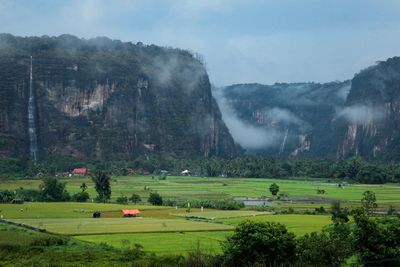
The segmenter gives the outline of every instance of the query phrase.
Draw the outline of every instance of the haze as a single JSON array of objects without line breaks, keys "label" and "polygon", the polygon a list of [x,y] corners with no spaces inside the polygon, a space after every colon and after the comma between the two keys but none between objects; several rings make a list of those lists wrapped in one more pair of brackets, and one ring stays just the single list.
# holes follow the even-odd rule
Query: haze
[{"label": "haze", "polygon": [[58,35],[66,33],[86,38],[105,36],[116,39],[188,49],[203,55],[212,82],[219,86],[236,83],[255,82],[261,83],[315,81],[320,82],[350,79],[356,72],[378,61],[400,54],[400,2],[393,0],[338,0],[334,1],[314,0],[307,1],[283,0],[270,1],[252,0],[152,0],[115,1],[97,0],[42,1],[0,0],[0,32],[24,36]]}]

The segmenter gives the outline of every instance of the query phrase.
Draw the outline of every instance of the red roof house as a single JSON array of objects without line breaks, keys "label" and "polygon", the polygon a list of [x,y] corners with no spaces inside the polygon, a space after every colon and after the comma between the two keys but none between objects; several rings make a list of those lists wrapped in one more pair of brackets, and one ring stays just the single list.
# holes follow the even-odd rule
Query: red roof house
[{"label": "red roof house", "polygon": [[131,210],[121,210],[122,214],[123,212],[124,217],[135,217],[140,215],[140,211],[137,209],[133,209]]},{"label": "red roof house", "polygon": [[71,172],[75,175],[86,175],[88,173],[88,169],[86,168],[76,168]]}]

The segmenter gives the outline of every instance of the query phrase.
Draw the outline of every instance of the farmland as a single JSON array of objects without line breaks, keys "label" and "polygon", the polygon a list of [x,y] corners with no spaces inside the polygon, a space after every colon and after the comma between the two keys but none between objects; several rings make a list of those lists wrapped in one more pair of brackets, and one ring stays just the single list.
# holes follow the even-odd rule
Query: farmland
[{"label": "farmland", "polygon": [[[160,180],[156,177],[148,176],[125,176],[123,177],[113,177],[112,182],[112,201],[122,195],[130,196],[133,193],[139,194],[143,199],[146,199],[150,190],[159,192],[164,198],[176,199],[184,201],[194,199],[205,199],[209,200],[236,197],[255,197],[270,196],[268,189],[269,185],[274,182],[279,185],[281,193],[286,193],[290,196],[295,197],[295,196],[308,197],[316,199],[321,198],[321,195],[317,193],[317,189],[323,189],[327,191],[322,197],[327,199],[329,203],[332,199],[343,201],[350,205],[358,204],[365,190],[372,190],[376,195],[378,202],[381,206],[395,205],[400,206],[400,185],[396,184],[381,184],[377,185],[353,184],[339,188],[336,183],[317,179],[294,180],[272,179],[240,178],[216,178],[172,176],[165,180]],[[67,183],[67,190],[71,193],[75,193],[80,191],[79,185],[84,181],[88,186],[88,193],[93,197],[96,195],[92,181],[88,178],[74,177],[62,179]],[[14,180],[0,181],[0,189],[16,189],[20,187],[37,189],[41,181],[39,180]],[[313,200],[307,203],[312,205]],[[283,202],[278,204],[287,204]]]},{"label": "farmland", "polygon": [[[297,197],[301,201],[284,201],[274,200],[272,206],[275,211],[285,211],[289,208],[299,211],[310,210],[322,206],[329,207],[332,200],[340,200],[344,206],[352,207],[360,205],[360,200],[364,191],[371,190],[375,192],[380,208],[386,208],[390,205],[400,208],[400,186],[395,184],[373,185],[353,184],[340,188],[334,183],[329,183],[322,180],[294,180],[182,177],[169,177],[165,180],[159,180],[155,177],[142,176],[140,177],[113,177],[112,182],[112,202],[121,195],[129,196],[134,193],[139,194],[143,201],[139,204],[94,203],[61,202],[55,203],[27,202],[23,204],[0,204],[0,213],[4,219],[44,229],[52,233],[67,235],[81,241],[100,244],[104,243],[117,248],[127,248],[139,243],[147,251],[159,254],[185,254],[199,247],[203,250],[217,253],[221,251],[221,242],[232,233],[234,227],[244,220],[263,222],[277,222],[285,224],[289,230],[300,236],[313,231],[319,231],[331,222],[329,215],[285,214],[273,215],[272,211],[255,211],[248,208],[234,211],[192,208],[189,213],[186,207],[149,206],[146,202],[149,191],[157,191],[164,198],[177,200],[183,203],[205,199],[210,200],[229,199],[235,197],[271,197],[267,187],[275,181],[280,187],[280,191],[292,197]],[[16,189],[20,187],[37,189],[41,180],[11,180],[0,182],[0,189]],[[81,182],[88,184],[88,191],[91,197],[95,196],[93,183],[87,178],[74,178],[63,179],[70,193],[79,192]],[[141,209],[141,218],[123,218],[120,209]],[[103,217],[96,219],[91,218],[94,211],[101,211]],[[327,192],[322,196],[316,192],[322,187]],[[17,240],[29,239],[29,235],[26,237],[22,236]]]}]

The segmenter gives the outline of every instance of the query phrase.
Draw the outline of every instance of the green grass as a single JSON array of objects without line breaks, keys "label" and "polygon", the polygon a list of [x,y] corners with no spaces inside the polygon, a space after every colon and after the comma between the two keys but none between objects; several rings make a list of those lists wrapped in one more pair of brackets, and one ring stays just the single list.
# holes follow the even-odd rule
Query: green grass
[{"label": "green grass", "polygon": [[145,251],[152,252],[158,254],[186,254],[191,251],[196,250],[198,246],[203,252],[217,253],[221,252],[220,242],[224,241],[228,235],[232,233],[227,231],[214,231],[210,232],[204,231],[202,232],[192,232],[170,233],[145,233],[123,234],[101,235],[90,235],[76,236],[75,238],[82,241],[86,241],[96,243],[104,243],[119,248],[126,248],[133,247],[134,244],[141,244]]},{"label": "green grass", "polygon": [[26,246],[32,243],[32,242],[35,238],[45,235],[40,233],[32,231],[27,230],[22,228],[19,228],[2,223],[0,223],[0,245],[19,245]]},{"label": "green grass", "polygon": [[5,219],[17,219],[40,218],[87,218],[91,217],[93,211],[119,211],[123,209],[157,210],[169,209],[168,207],[164,207],[144,205],[125,205],[97,203],[88,203],[66,202],[51,203],[31,202],[33,203],[15,204],[0,204],[0,210]]},{"label": "green grass", "polygon": [[44,229],[54,233],[65,234],[69,235],[88,234],[117,233],[151,232],[168,232],[191,231],[206,231],[231,230],[233,227],[229,225],[218,224],[214,223],[187,221],[189,220],[173,219],[138,218],[101,218],[97,219],[89,218],[57,218],[53,219],[13,219],[14,222],[22,223]]},{"label": "green grass", "polygon": [[307,215],[291,214],[286,215],[273,215],[257,216],[245,217],[231,218],[221,219],[217,220],[233,226],[238,224],[244,220],[249,220],[257,222],[276,222],[284,224],[288,229],[288,230],[293,232],[297,235],[303,235],[315,231],[319,231],[325,226],[331,223],[331,217],[323,215]]},{"label": "green grass", "polygon": [[[183,200],[192,199],[218,199],[230,197],[246,196],[251,197],[270,196],[268,188],[271,183],[276,182],[280,187],[280,192],[285,192],[292,196],[322,196],[317,194],[317,188],[325,189],[327,193],[323,196],[329,198],[345,201],[353,202],[359,204],[362,197],[362,193],[367,190],[371,190],[375,192],[379,204],[384,205],[394,205],[400,208],[400,185],[396,184],[372,185],[350,185],[339,189],[335,184],[325,183],[319,179],[297,180],[269,179],[239,178],[209,178],[180,176],[176,177],[169,177],[165,180],[153,179],[149,176],[130,177],[126,176],[113,178],[112,185],[112,198],[114,200],[121,195],[129,196],[133,193],[139,194],[143,200],[147,199],[149,192],[144,190],[144,186],[156,191],[166,198],[174,198]],[[96,195],[92,181],[87,178],[79,178],[73,177],[64,179],[67,184],[67,188],[70,193],[75,193],[80,191],[79,185],[84,182],[89,186],[88,191],[93,198]],[[10,181],[0,181],[0,188],[5,189],[15,189],[19,187],[30,188],[37,188],[41,182],[40,180],[10,180]]]},{"label": "green grass", "polygon": [[177,216],[184,217],[191,216],[201,218],[210,219],[229,218],[233,217],[254,216],[258,216],[262,215],[271,214],[270,212],[263,212],[244,210],[232,210],[234,211],[226,210],[214,210],[210,211],[197,212],[183,213],[176,213],[172,215]]}]

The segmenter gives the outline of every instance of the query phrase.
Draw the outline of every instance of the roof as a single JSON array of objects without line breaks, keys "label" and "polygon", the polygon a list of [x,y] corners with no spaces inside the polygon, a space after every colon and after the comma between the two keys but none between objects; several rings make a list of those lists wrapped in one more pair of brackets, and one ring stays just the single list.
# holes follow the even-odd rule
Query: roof
[{"label": "roof", "polygon": [[140,214],[140,211],[137,209],[134,209],[130,210],[121,210],[121,212],[125,215],[133,215]]},{"label": "roof", "polygon": [[78,174],[86,174],[88,170],[87,168],[75,168],[73,171],[73,173]]}]

